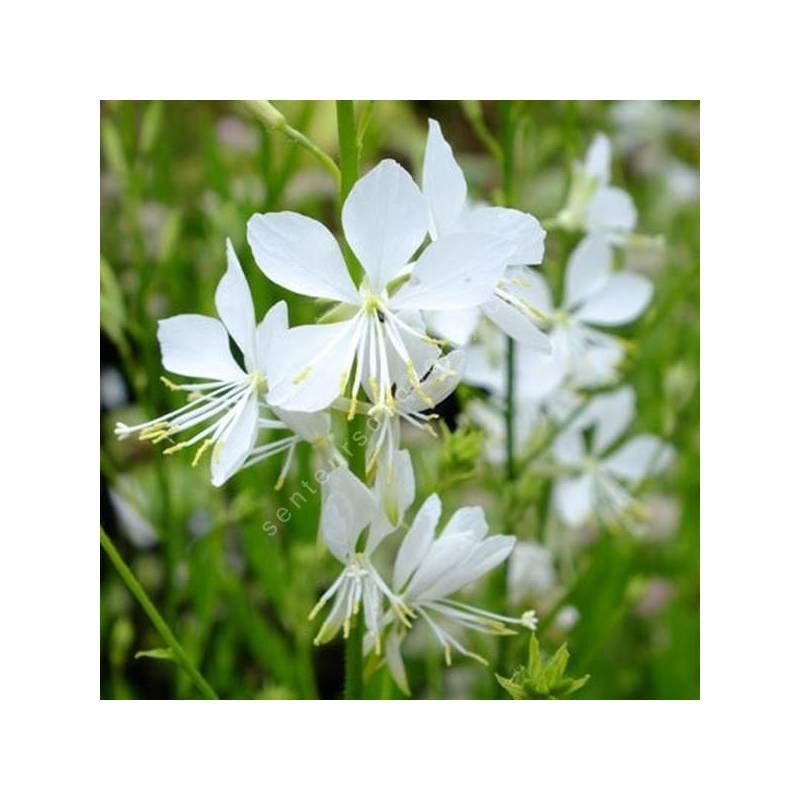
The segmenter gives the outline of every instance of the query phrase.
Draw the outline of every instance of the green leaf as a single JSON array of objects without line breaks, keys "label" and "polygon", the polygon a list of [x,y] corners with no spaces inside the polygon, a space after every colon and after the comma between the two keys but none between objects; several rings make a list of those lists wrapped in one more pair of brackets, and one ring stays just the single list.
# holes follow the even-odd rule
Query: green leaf
[{"label": "green leaf", "polygon": [[126,323],[126,314],[122,290],[111,267],[101,255],[100,264],[100,316],[101,328],[117,347],[124,349],[127,345],[124,334],[124,330]]},{"label": "green leaf", "polygon": [[518,700],[523,700],[528,699],[524,688],[517,685],[512,680],[499,675],[500,674],[495,674],[495,676],[500,685],[506,690],[513,699]]},{"label": "green leaf", "polygon": [[149,154],[152,150],[158,138],[160,132],[163,116],[163,101],[157,100],[150,103],[145,110],[142,119],[140,134],[140,149],[143,154]]},{"label": "green leaf", "polygon": [[564,642],[550,659],[547,664],[544,671],[544,679],[548,688],[554,687],[562,678],[569,659],[569,653]]},{"label": "green leaf", "polygon": [[140,658],[150,658],[175,662],[176,660],[172,651],[168,648],[157,648],[145,651],[138,651],[133,658],[139,659]]},{"label": "green leaf", "polygon": [[122,187],[126,186],[128,175],[128,166],[121,137],[117,128],[111,120],[107,118],[101,122],[101,135],[102,153],[110,170]]}]

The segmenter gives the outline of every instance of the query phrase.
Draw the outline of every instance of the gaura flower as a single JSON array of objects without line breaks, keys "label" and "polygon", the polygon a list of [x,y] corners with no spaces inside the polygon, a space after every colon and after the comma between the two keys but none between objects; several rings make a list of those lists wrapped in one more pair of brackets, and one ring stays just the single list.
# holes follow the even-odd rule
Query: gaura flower
[{"label": "gaura flower", "polygon": [[[379,474],[375,492],[369,489],[344,466],[337,468],[330,473],[326,482],[320,525],[323,538],[331,554],[344,565],[344,569],[321,598],[309,616],[310,621],[333,597],[333,604],[314,641],[318,644],[330,641],[342,628],[345,639],[349,636],[351,620],[363,605],[366,630],[378,653],[381,647],[380,631],[383,615],[383,600],[387,600],[396,618],[408,625],[411,612],[399,597],[389,588],[371,562],[371,557],[384,538],[396,528],[414,497],[414,479],[410,456],[406,450],[398,454],[396,478],[391,499],[384,496],[387,489]],[[359,549],[361,533],[366,527],[370,527],[364,547]],[[386,512],[387,505],[393,509],[393,520]]]},{"label": "gaura flower", "polygon": [[623,243],[636,226],[637,214],[635,206],[629,194],[622,189],[610,185],[611,157],[611,146],[608,137],[603,134],[597,134],[588,149],[584,161],[574,163],[570,190],[565,207],[556,217],[556,223],[567,230],[583,230],[590,234],[596,234],[615,244]]},{"label": "gaura flower", "polygon": [[[262,412],[276,412],[262,399],[272,375],[276,352],[287,329],[287,308],[284,302],[274,304],[257,326],[250,291],[232,244],[227,240],[227,270],[218,284],[215,300],[220,319],[194,314],[179,315],[159,321],[158,335],[164,368],[172,373],[202,380],[179,385],[162,378],[170,388],[187,392],[190,398],[185,405],[156,419],[134,426],[118,423],[114,431],[121,440],[137,432],[140,439],[160,443],[188,430],[194,431],[190,437],[166,448],[165,455],[199,444],[193,462],[195,466],[210,448],[212,483],[219,487],[244,465],[292,448],[302,439],[304,430],[314,435],[325,421],[295,416],[262,417]],[[299,432],[261,448],[254,445],[260,429],[287,430],[290,421]],[[234,359],[229,346],[230,335],[243,355],[243,367]]]},{"label": "gaura flower", "polygon": [[[617,391],[599,395],[593,399],[572,426],[558,436],[553,444],[553,455],[562,472],[555,484],[554,497],[556,511],[565,524],[572,527],[583,524],[595,513],[606,523],[626,522],[635,529],[638,507],[630,490],[647,476],[662,472],[674,458],[673,447],[652,434],[638,435],[619,445],[619,439],[634,419],[635,395],[631,387],[623,387]],[[583,431],[592,430],[591,443],[587,449]]]},{"label": "gaura flower", "polygon": [[431,239],[436,241],[458,232],[477,232],[507,240],[513,244],[513,250],[509,255],[492,293],[481,305],[457,311],[444,310],[431,312],[429,316],[435,329],[457,345],[467,344],[483,314],[508,335],[521,342],[547,352],[551,348],[548,339],[537,327],[539,320],[538,309],[530,305],[523,291],[530,271],[524,266],[542,263],[546,233],[534,216],[514,209],[472,205],[468,202],[466,180],[449,144],[443,136],[438,122],[430,119],[423,168],[422,188],[428,207],[428,223]]},{"label": "gaura flower", "polygon": [[[483,510],[478,507],[464,507],[454,513],[437,539],[434,534],[441,515],[441,503],[438,495],[432,493],[420,508],[398,551],[394,565],[392,589],[399,602],[415,616],[425,621],[444,650],[446,664],[451,665],[452,650],[487,664],[483,657],[466,649],[449,630],[455,626],[495,635],[510,635],[515,632],[506,624],[523,624],[532,628],[536,624],[534,612],[528,612],[520,619],[506,617],[454,600],[451,596],[483,576],[506,559],[514,547],[516,537],[499,535],[487,536],[488,527]],[[408,627],[408,620],[383,619],[391,627],[386,642],[386,660],[391,673],[398,685],[408,694],[408,684],[400,650],[402,639]]]},{"label": "gaura flower", "polygon": [[613,251],[605,238],[596,235],[585,237],[568,258],[565,276],[565,291],[561,309],[554,309],[550,288],[540,275],[533,273],[530,277],[529,294],[551,325],[551,339],[555,357],[562,361],[566,378],[574,378],[576,384],[586,387],[597,385],[612,377],[623,355],[624,347],[619,339],[599,330],[594,326],[611,327],[625,325],[640,316],[652,299],[653,289],[651,281],[644,276],[628,271],[613,271]]},{"label": "gaura flower", "polygon": [[278,355],[281,377],[271,385],[268,401],[289,410],[311,412],[327,407],[350,386],[351,416],[354,412],[358,390],[367,386],[375,403],[393,406],[392,386],[405,378],[429,408],[433,400],[423,391],[420,381],[440,352],[440,343],[426,334],[420,310],[467,309],[484,302],[491,294],[514,247],[496,235],[475,231],[461,232],[429,244],[408,273],[409,263],[426,237],[428,222],[426,202],[408,173],[394,161],[384,160],[354,185],[343,206],[342,220],[346,241],[364,269],[364,280],[359,288],[353,283],[336,240],[321,223],[293,212],[255,214],[248,223],[248,239],[257,262],[269,279],[297,293],[337,301],[342,305],[336,312],[349,317],[343,321],[293,327]]}]

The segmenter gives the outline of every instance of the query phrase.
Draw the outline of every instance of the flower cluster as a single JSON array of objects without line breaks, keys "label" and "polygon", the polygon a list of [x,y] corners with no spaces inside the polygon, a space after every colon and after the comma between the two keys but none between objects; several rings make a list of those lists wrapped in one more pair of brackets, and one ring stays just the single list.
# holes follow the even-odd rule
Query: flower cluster
[{"label": "flower cluster", "polygon": [[[315,642],[350,635],[355,617],[364,613],[364,649],[382,656],[399,687],[410,691],[400,650],[407,632],[419,622],[442,647],[448,665],[454,652],[480,660],[454,629],[506,636],[517,626],[536,627],[534,612],[509,617],[466,604],[453,596],[508,559],[516,537],[492,534],[481,507],[458,508],[436,536],[443,507],[436,492],[425,499],[396,547],[390,578],[382,576],[383,542],[401,529],[416,498],[415,472],[400,423],[430,430],[436,407],[462,382],[488,390],[489,401],[473,401],[467,412],[489,431],[489,458],[496,454],[509,378],[495,357],[508,336],[517,342],[514,378],[515,432],[521,447],[543,423],[558,430],[544,458],[554,474],[555,509],[566,526],[579,526],[595,514],[608,523],[636,518],[635,485],[668,463],[672,450],[654,436],[640,435],[618,443],[633,420],[633,390],[596,391],[617,384],[628,345],[609,330],[638,319],[653,298],[649,279],[615,267],[616,253],[636,225],[636,210],[629,195],[610,184],[610,145],[599,135],[575,169],[567,204],[554,221],[556,227],[586,233],[566,261],[562,296],[556,300],[544,275],[535,269],[544,259],[546,231],[535,217],[520,210],[470,203],[466,179],[436,121],[430,121],[420,185],[395,161],[383,160],[356,182],[343,204],[341,219],[346,248],[317,220],[289,211],[254,214],[247,224],[247,240],[256,263],[269,281],[323,303],[316,323],[291,327],[286,302],[276,303],[258,323],[248,285],[231,241],[227,241],[227,267],[214,297],[219,319],[188,313],[160,321],[158,335],[164,369],[187,380],[166,385],[187,395],[184,406],[136,426],[117,424],[117,436],[168,443],[165,454],[195,447],[193,466],[209,451],[211,482],[219,487],[239,471],[274,455],[284,454],[279,483],[288,475],[296,446],[306,442],[335,466],[325,482],[320,523],[323,541],[343,569],[309,615],[313,619],[327,606]],[[365,475],[356,478],[334,440],[331,414],[374,419],[366,445]]]}]

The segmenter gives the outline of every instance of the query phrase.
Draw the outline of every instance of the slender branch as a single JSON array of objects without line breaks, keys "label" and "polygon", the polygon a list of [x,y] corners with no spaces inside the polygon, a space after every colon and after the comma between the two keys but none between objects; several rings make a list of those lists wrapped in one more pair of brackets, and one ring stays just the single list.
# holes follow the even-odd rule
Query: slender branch
[{"label": "slender branch", "polygon": [[[515,476],[514,453],[514,424],[515,366],[515,341],[509,336],[507,342],[506,365],[506,393],[505,416],[506,451],[506,476],[509,481],[513,481]],[[514,147],[514,134],[512,101],[500,101],[500,118],[501,128],[503,191],[506,205],[510,205],[513,201]]]},{"label": "slender branch", "polygon": [[207,699],[219,699],[216,693],[192,662],[163,618],[158,611],[137,579],[125,563],[122,557],[101,526],[100,531],[101,546],[112,562],[126,585],[135,597],[169,648],[176,661],[186,672],[202,695]]},{"label": "slender branch", "polygon": [[291,140],[301,146],[314,156],[328,171],[337,182],[337,186],[341,185],[341,176],[339,168],[333,159],[302,133],[289,125],[282,113],[266,100],[246,100],[240,101],[240,105],[258,119],[268,129],[278,131]]}]

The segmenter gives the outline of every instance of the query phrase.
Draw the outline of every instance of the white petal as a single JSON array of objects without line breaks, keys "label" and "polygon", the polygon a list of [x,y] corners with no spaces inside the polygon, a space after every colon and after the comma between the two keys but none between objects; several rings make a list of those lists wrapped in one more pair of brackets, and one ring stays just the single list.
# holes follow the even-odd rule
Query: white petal
[{"label": "white petal", "polygon": [[665,468],[674,457],[674,449],[667,443],[652,434],[642,434],[631,439],[623,444],[602,462],[604,467],[615,476],[633,482],[638,482],[650,474],[657,474]]},{"label": "white petal", "polygon": [[586,452],[583,438],[581,430],[574,426],[570,426],[567,430],[563,431],[554,441],[552,447],[552,453],[554,458],[558,464],[569,467],[579,467],[582,463],[586,456]]},{"label": "white petal", "polygon": [[256,395],[251,392],[242,411],[235,422],[217,443],[212,451],[211,462],[212,482],[214,486],[220,486],[234,474],[242,465],[251,451],[255,443],[257,434],[258,404]]},{"label": "white petal", "polygon": [[163,366],[169,371],[183,376],[210,378],[227,381],[240,379],[245,376],[231,354],[227,329],[216,319],[200,315],[187,314],[172,317],[159,321],[157,334],[161,349]]},{"label": "white petal", "polygon": [[427,211],[424,198],[408,172],[393,160],[383,160],[354,185],[344,204],[342,215],[343,227],[347,241],[368,275],[372,292],[380,292],[388,281],[394,278],[413,256],[425,237],[427,230]]},{"label": "white petal", "polygon": [[393,586],[396,591],[400,591],[412,573],[416,569],[426,556],[433,542],[436,527],[441,515],[441,502],[437,494],[431,494],[419,509],[413,522],[408,532],[403,539],[395,559],[393,578]]},{"label": "white petal", "polygon": [[605,186],[598,189],[594,194],[588,205],[586,213],[586,228],[591,231],[611,231],[630,232],[636,227],[637,215],[635,206],[629,194],[620,188]]},{"label": "white petal", "polygon": [[504,241],[485,237],[481,234],[464,232],[450,234],[430,244],[418,260],[410,278],[389,301],[393,309],[441,310],[469,308],[480,304],[490,297],[502,273],[513,247]]},{"label": "white petal", "polygon": [[230,239],[226,240],[227,270],[218,284],[215,296],[215,302],[218,313],[228,332],[242,352],[247,370],[250,371],[256,368],[255,315],[250,290]]},{"label": "white petal", "polygon": [[374,490],[377,495],[380,513],[370,529],[365,552],[369,555],[373,553],[383,539],[399,527],[408,509],[413,502],[415,494],[415,483],[413,467],[410,455],[407,450],[400,450],[390,459],[381,459],[375,476]]},{"label": "white petal", "polygon": [[613,257],[612,249],[605,236],[597,235],[589,235],[581,241],[569,256],[566,269],[566,286],[565,307],[572,308],[598,292],[605,286],[611,276]]},{"label": "white petal", "polygon": [[340,393],[343,379],[349,373],[354,355],[354,338],[357,322],[350,320],[344,322],[318,325],[308,325],[291,328],[283,338],[282,352],[273,358],[272,370],[275,374],[267,399],[270,404],[292,411],[318,411],[328,407]]},{"label": "white petal", "polygon": [[560,385],[564,379],[566,370],[564,360],[551,344],[551,353],[544,353],[540,348],[522,347],[517,350],[516,357],[516,398],[518,407],[525,405],[530,401],[539,401],[551,395]]},{"label": "white petal", "polygon": [[554,496],[556,510],[559,516],[566,525],[573,527],[585,522],[592,512],[593,505],[592,478],[588,473],[577,477],[562,478],[556,481]]},{"label": "white petal", "polygon": [[445,573],[456,568],[472,551],[475,546],[475,539],[470,534],[461,534],[447,537],[441,537],[432,544],[425,557],[414,574],[404,594],[409,599],[415,599],[425,594]]},{"label": "white petal", "polygon": [[476,543],[485,537],[488,532],[488,525],[483,508],[477,506],[461,507],[452,515],[441,534],[440,539],[455,536],[466,535]]},{"label": "white petal", "polygon": [[553,309],[552,294],[546,279],[540,273],[533,269],[525,267],[510,267],[505,270],[501,283],[501,288],[522,300],[529,306],[545,315],[549,315]]},{"label": "white petal", "polygon": [[611,157],[611,146],[608,137],[604,134],[598,132],[595,136],[586,153],[584,164],[584,170],[587,175],[596,179],[601,186],[607,184],[610,179]]},{"label": "white petal", "polygon": [[439,123],[429,118],[429,128],[424,157],[422,184],[423,193],[428,205],[430,216],[430,238],[435,239],[450,232],[466,207],[467,185],[462,171],[455,159],[450,145],[443,137]]},{"label": "white petal", "polygon": [[451,311],[428,311],[425,316],[431,330],[436,334],[459,346],[463,346],[468,343],[476,329],[480,318],[480,311],[478,307]]},{"label": "white petal", "polygon": [[464,231],[473,231],[508,241],[515,247],[508,258],[507,265],[532,265],[541,263],[544,255],[546,233],[537,219],[530,214],[509,208],[485,206],[472,209],[465,213],[459,221],[457,228]]},{"label": "white petal", "polygon": [[446,597],[458,591],[481,577],[508,558],[514,547],[516,540],[513,536],[494,535],[476,545],[470,555],[454,568],[447,572],[426,590],[418,594],[419,599],[433,600]]},{"label": "white petal", "polygon": [[408,683],[400,646],[400,638],[395,625],[393,626],[387,638],[385,651],[387,666],[391,675],[400,689],[407,695],[411,695]]},{"label": "white petal", "polygon": [[482,312],[499,328],[506,334],[522,344],[536,349],[544,353],[550,353],[552,349],[549,337],[536,326],[532,315],[524,313],[503,300],[494,297],[480,306]]},{"label": "white petal", "polygon": [[646,277],[629,272],[613,274],[602,290],[590,298],[575,314],[576,318],[585,322],[603,325],[623,325],[636,319],[650,303],[653,293],[652,282]]},{"label": "white petal", "polygon": [[254,214],[248,222],[247,230],[248,240],[257,263],[266,276],[276,283],[297,293],[314,297],[328,298],[358,305],[360,301],[358,293],[350,277],[339,247],[335,239],[325,226],[313,219],[293,212]]},{"label": "white petal", "polygon": [[464,380],[467,384],[484,388],[496,395],[505,395],[505,374],[504,363],[492,358],[486,347],[481,345],[476,345],[466,349],[466,360],[464,372]]},{"label": "white petal", "polygon": [[330,415],[326,412],[315,412],[311,413],[286,410],[276,406],[273,410],[278,418],[287,425],[292,432],[302,437],[305,441],[313,443],[329,436],[331,429]]},{"label": "white petal", "polygon": [[320,523],[323,537],[330,552],[342,563],[346,563],[355,550],[361,531],[376,518],[377,508],[372,492],[347,468],[342,466],[332,471],[324,485],[325,492]]},{"label": "white petal", "polygon": [[256,359],[258,367],[264,375],[268,383],[273,379],[272,361],[280,351],[282,340],[288,330],[288,309],[285,301],[281,301],[270,307],[257,327],[256,332]]},{"label": "white petal", "polygon": [[635,414],[635,394],[632,388],[627,385],[613,392],[606,393],[595,396],[585,410],[586,418],[594,422],[595,430],[592,442],[592,451],[596,454],[601,454],[606,451],[611,444],[619,438],[632,422]]},{"label": "white petal", "polygon": [[[434,407],[450,395],[455,389],[463,376],[466,360],[465,350],[452,350],[448,355],[438,359],[430,369],[426,378],[421,381],[422,392],[432,401]],[[419,412],[430,408],[429,404],[406,382],[398,387],[396,395],[398,409],[402,412]]]}]

